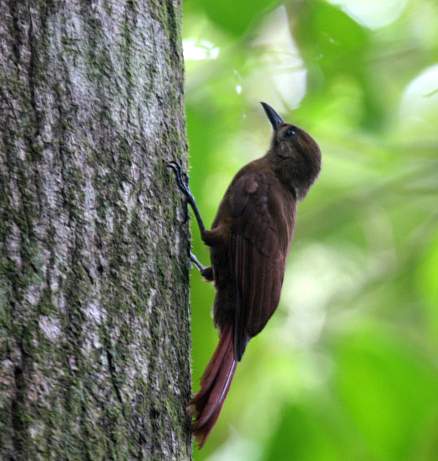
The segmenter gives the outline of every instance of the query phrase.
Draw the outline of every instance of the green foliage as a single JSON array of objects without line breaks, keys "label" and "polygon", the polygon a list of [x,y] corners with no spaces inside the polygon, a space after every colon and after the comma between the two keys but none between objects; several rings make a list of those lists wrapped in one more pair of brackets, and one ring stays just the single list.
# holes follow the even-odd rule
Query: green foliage
[{"label": "green foliage", "polygon": [[238,37],[245,33],[252,24],[265,12],[270,10],[274,6],[279,3],[278,0],[243,0],[239,2],[231,0],[224,0],[220,1],[214,0],[197,0],[187,3],[186,9],[190,11],[195,10],[200,11],[208,17],[211,22],[234,36]]},{"label": "green foliage", "polygon": [[[383,0],[376,2],[346,0],[290,1],[280,8],[275,1],[240,2],[200,0],[186,2],[184,34],[187,76],[186,99],[192,187],[207,223],[211,222],[227,185],[241,166],[264,153],[269,143],[270,128],[258,103],[266,99],[287,119],[307,129],[321,145],[324,167],[317,183],[299,208],[297,227],[286,274],[280,307],[264,331],[249,344],[220,418],[204,450],[195,453],[195,460],[316,461],[327,460],[390,461],[436,461],[438,454],[438,229],[438,22],[438,3],[427,0]],[[192,282],[194,389],[198,388],[199,379],[218,338],[209,315],[215,291],[193,271]],[[198,229],[193,225],[194,250],[205,264],[209,254],[199,240]]]}]

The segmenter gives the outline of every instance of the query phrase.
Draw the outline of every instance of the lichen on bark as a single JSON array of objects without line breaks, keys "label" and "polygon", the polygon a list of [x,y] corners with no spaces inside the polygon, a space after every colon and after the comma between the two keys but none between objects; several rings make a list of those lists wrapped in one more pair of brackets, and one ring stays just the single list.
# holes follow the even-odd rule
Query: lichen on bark
[{"label": "lichen on bark", "polygon": [[188,296],[188,229],[177,190],[165,162],[171,159],[185,159],[186,150],[183,103],[183,62],[180,31],[181,9],[180,1],[74,0],[69,2],[0,0],[0,193],[0,459],[106,460],[119,459],[183,460],[191,457],[190,425],[184,410],[190,395],[190,330]]}]

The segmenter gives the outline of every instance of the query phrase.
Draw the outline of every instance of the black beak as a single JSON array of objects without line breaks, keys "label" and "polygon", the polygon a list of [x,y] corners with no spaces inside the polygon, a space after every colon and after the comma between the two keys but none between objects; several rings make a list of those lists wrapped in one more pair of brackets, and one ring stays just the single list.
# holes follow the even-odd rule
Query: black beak
[{"label": "black beak", "polygon": [[271,123],[274,130],[276,130],[280,125],[284,123],[284,121],[283,120],[271,106],[264,102],[261,102],[261,106],[262,105],[265,112]]}]

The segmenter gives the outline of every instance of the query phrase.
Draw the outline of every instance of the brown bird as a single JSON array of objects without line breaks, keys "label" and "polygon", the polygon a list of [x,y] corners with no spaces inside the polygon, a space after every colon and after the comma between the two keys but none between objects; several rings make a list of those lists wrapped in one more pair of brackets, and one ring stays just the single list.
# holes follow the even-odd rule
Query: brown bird
[{"label": "brown bird", "polygon": [[320,171],[321,157],[318,145],[304,130],[287,123],[266,103],[261,103],[274,130],[270,147],[266,155],[244,166],[235,176],[225,194],[211,229],[206,230],[185,176],[177,162],[170,162],[169,166],[174,170],[179,188],[185,195],[195,214],[204,243],[210,247],[212,266],[205,269],[191,253],[191,259],[208,281],[213,281],[217,291],[214,304],[214,321],[220,333],[219,343],[201,379],[201,389],[189,403],[189,412],[194,418],[192,429],[200,447],[204,444],[218,417],[231,383],[237,363],[241,359],[249,340],[262,330],[278,305],[285,269],[285,263],[293,235],[297,201],[304,197]]}]

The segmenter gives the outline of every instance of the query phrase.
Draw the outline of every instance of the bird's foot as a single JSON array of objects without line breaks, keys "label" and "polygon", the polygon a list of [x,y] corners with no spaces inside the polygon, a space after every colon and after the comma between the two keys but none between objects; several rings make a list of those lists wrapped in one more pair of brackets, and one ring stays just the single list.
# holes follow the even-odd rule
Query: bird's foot
[{"label": "bird's foot", "polygon": [[190,258],[192,262],[199,271],[202,276],[208,281],[210,282],[214,279],[212,267],[206,267],[202,265],[202,264],[194,254],[190,251]]},{"label": "bird's foot", "polygon": [[192,208],[194,213],[202,236],[205,231],[205,228],[198,208],[194,197],[189,187],[189,183],[187,174],[183,172],[181,164],[176,161],[171,161],[167,163],[167,167],[172,169],[174,172],[177,184],[179,189],[183,193],[187,200],[189,204]]},{"label": "bird's foot", "polygon": [[173,170],[175,175],[176,180],[178,187],[182,193],[186,196],[190,203],[195,202],[193,195],[189,187],[189,183],[187,174],[183,170],[181,164],[176,161],[171,161],[167,163],[167,167]]}]

